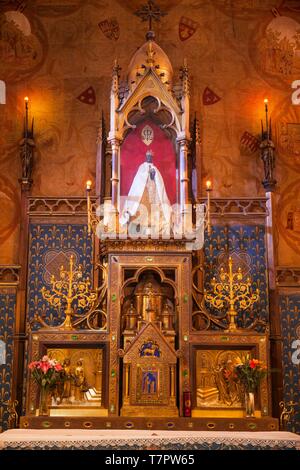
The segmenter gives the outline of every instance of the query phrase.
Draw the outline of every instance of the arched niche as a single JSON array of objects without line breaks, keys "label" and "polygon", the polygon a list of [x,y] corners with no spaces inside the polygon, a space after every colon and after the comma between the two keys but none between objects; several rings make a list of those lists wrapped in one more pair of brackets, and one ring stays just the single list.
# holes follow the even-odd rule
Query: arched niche
[{"label": "arched niche", "polygon": [[127,131],[121,146],[120,153],[120,196],[124,198],[128,195],[134,178],[138,170],[140,165],[146,161],[146,152],[150,150],[153,155],[153,165],[158,168],[163,179],[167,194],[171,205],[179,202],[178,159],[178,148],[174,131],[165,125],[166,117],[162,112],[159,116],[153,112],[154,100],[148,100],[147,112],[142,113],[138,111],[132,113],[131,121],[135,124]]},{"label": "arched niche", "polygon": [[[129,276],[125,281],[122,287],[121,294],[121,310],[122,314],[121,329],[123,333],[128,327],[129,322],[127,320],[130,309],[134,309],[135,320],[132,324],[132,328],[136,334],[142,323],[151,321],[155,323],[159,323],[163,330],[173,331],[177,330],[177,321],[176,308],[178,303],[177,289],[171,273],[166,273],[158,267],[145,267],[129,273]],[[148,314],[146,304],[148,298],[150,310],[155,310]],[[169,312],[170,317],[168,322],[166,316],[167,309]]]}]

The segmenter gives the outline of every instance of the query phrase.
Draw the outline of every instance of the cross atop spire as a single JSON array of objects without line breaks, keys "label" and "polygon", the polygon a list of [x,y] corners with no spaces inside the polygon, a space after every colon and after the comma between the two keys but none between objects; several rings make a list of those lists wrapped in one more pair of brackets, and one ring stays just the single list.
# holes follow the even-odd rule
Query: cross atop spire
[{"label": "cross atop spire", "polygon": [[[161,17],[165,16],[167,13],[161,10],[159,6],[155,4],[156,3],[152,0],[148,0],[147,4],[140,7],[140,9],[135,12],[135,15],[141,18],[142,21],[149,21],[148,32],[152,32],[152,24],[153,20],[159,22]],[[148,37],[148,33],[147,35],[147,39],[151,39],[149,38]]]}]

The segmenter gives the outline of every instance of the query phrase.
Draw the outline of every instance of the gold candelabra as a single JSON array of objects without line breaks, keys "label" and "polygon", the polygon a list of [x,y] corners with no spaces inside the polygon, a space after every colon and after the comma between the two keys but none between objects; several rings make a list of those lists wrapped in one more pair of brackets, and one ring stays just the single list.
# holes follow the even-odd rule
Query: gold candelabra
[{"label": "gold candelabra", "polygon": [[221,268],[219,277],[220,277],[219,283],[214,276],[211,283],[213,289],[212,293],[205,292],[205,299],[214,307],[218,309],[224,308],[226,304],[229,305],[229,309],[227,313],[229,320],[228,331],[237,331],[236,320],[237,312],[235,308],[236,305],[243,310],[247,309],[259,299],[259,288],[253,293],[251,293],[251,286],[250,277],[247,278],[246,282],[242,282],[243,276],[240,266],[236,272],[233,272],[233,265],[232,258],[229,256],[229,271],[225,273],[224,268]]},{"label": "gold candelabra", "polygon": [[91,290],[91,284],[89,278],[83,280],[82,266],[80,264],[77,270],[74,266],[74,256],[71,254],[69,265],[69,271],[65,270],[63,266],[61,266],[59,274],[59,279],[55,279],[54,275],[51,276],[51,289],[47,290],[44,286],[41,291],[43,298],[51,305],[57,308],[61,307],[63,303],[66,303],[65,314],[65,321],[58,327],[65,330],[72,330],[72,317],[74,313],[73,304],[76,300],[78,307],[85,308],[93,304],[97,298],[97,293]]},{"label": "gold candelabra", "polygon": [[280,428],[281,430],[285,430],[286,426],[291,420],[295,413],[295,408],[294,408],[296,404],[292,401],[286,403],[283,401],[279,402],[279,406],[282,410],[281,414],[280,415]]},{"label": "gold candelabra", "polygon": [[18,413],[16,409],[18,405],[18,400],[12,400],[11,398],[11,400],[3,402],[4,405],[7,406],[8,420],[8,428],[10,429],[17,428],[18,426],[19,417]]}]

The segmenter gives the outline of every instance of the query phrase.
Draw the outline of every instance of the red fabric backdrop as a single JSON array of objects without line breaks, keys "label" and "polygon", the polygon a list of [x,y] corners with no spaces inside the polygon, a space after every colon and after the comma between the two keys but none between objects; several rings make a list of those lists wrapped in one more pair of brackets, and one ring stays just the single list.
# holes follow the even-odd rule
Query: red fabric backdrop
[{"label": "red fabric backdrop", "polygon": [[[140,164],[144,163],[146,159],[145,155],[147,150],[152,150],[153,154],[153,163],[159,170],[163,178],[167,194],[171,204],[176,203],[176,156],[172,142],[163,131],[155,124],[152,121],[148,120],[139,124],[136,129],[130,132],[123,142],[121,149],[121,170],[120,193],[122,197],[128,195],[132,182]],[[153,129],[154,137],[152,142],[148,147],[142,140],[141,133],[143,128],[148,124]]]}]

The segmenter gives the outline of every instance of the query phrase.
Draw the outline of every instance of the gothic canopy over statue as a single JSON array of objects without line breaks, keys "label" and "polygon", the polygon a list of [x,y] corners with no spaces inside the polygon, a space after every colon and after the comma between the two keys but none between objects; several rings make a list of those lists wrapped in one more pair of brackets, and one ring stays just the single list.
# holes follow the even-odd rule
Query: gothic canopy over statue
[{"label": "gothic canopy over statue", "polygon": [[144,75],[145,71],[145,66],[147,65],[149,58],[149,50],[151,52],[158,76],[160,76],[163,83],[167,83],[171,86],[173,75],[173,69],[169,59],[165,52],[161,48],[156,42],[152,39],[154,35],[152,36],[148,33],[147,35],[148,41],[146,42],[136,51],[131,60],[128,69],[128,84],[130,88],[136,83],[137,77]]}]

